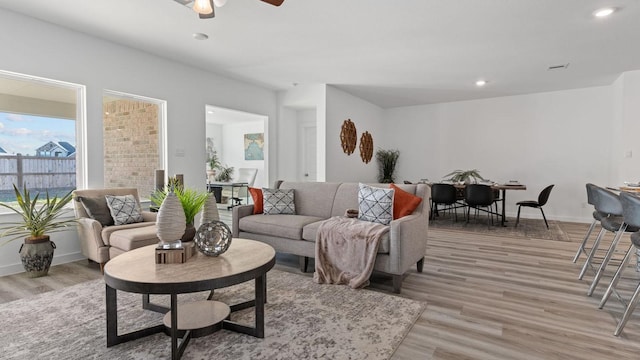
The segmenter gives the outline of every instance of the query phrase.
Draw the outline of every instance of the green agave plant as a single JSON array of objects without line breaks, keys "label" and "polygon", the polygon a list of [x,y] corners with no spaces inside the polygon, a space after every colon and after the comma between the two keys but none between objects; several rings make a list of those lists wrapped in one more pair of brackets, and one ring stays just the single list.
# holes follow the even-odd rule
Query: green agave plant
[{"label": "green agave plant", "polygon": [[[180,201],[184,211],[187,224],[194,224],[195,217],[203,207],[209,195],[211,194],[193,189],[185,188],[179,186],[174,188],[174,192]],[[151,194],[150,199],[153,204],[160,207],[169,192],[169,186],[162,190],[157,190]]]},{"label": "green agave plant", "polygon": [[455,182],[470,182],[471,179],[473,179],[477,182],[479,180],[485,180],[479,173],[478,169],[473,169],[471,170],[456,170],[444,176],[443,178],[449,177],[448,180]]},{"label": "green agave plant", "polygon": [[47,190],[45,200],[39,202],[40,193],[38,192],[32,199],[30,193],[25,183],[21,192],[14,183],[14,190],[17,201],[15,206],[13,203],[0,203],[0,206],[4,207],[16,213],[21,217],[21,221],[11,222],[3,222],[0,228],[0,237],[11,237],[2,243],[2,245],[22,237],[34,238],[38,238],[51,233],[64,230],[67,227],[76,223],[76,219],[60,218],[65,213],[61,210],[72,200],[72,193],[70,192],[61,197],[50,197]]}]

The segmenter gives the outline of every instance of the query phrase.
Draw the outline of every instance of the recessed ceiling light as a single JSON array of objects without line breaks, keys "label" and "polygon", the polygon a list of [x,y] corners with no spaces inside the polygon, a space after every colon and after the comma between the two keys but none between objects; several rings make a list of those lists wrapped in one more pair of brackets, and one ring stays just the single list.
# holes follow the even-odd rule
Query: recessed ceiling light
[{"label": "recessed ceiling light", "polygon": [[606,8],[602,8],[597,10],[593,12],[593,15],[598,18],[603,18],[608,16],[612,14],[616,11],[616,9],[612,7],[608,7]]},{"label": "recessed ceiling light", "polygon": [[487,83],[487,81],[485,80],[479,80],[475,82],[476,86],[481,87],[486,85]]},{"label": "recessed ceiling light", "polygon": [[199,40],[205,40],[209,38],[208,35],[207,35],[203,33],[195,33],[192,35],[194,39]]},{"label": "recessed ceiling light", "polygon": [[207,112],[208,114],[212,114],[215,113],[211,110],[208,110]]}]

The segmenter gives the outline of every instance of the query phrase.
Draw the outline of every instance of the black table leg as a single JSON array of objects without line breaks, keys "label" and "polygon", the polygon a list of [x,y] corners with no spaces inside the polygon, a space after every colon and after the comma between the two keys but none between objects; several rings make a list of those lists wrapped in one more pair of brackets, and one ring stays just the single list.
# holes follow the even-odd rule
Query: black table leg
[{"label": "black table leg", "polygon": [[501,214],[502,212],[501,226],[505,227],[506,217],[505,211],[506,197],[506,189],[502,189],[501,191],[502,195],[502,209]]},{"label": "black table leg", "polygon": [[106,314],[107,336],[107,347],[110,347],[114,345],[118,344],[117,333],[117,297],[116,290],[106,285]]},{"label": "black table leg", "polygon": [[254,279],[255,281],[255,299],[230,306],[232,313],[244,309],[254,306],[255,312],[255,323],[254,327],[247,326],[228,320],[224,320],[223,324],[223,328],[228,330],[245,334],[260,338],[264,338],[264,306],[266,302],[266,273]]},{"label": "black table leg", "polygon": [[165,329],[163,324],[149,327],[121,335],[118,335],[117,304],[117,296],[116,289],[112,288],[108,285],[105,285],[106,313],[107,335],[107,347],[109,347],[133,340],[148,336],[157,333],[161,332]]}]

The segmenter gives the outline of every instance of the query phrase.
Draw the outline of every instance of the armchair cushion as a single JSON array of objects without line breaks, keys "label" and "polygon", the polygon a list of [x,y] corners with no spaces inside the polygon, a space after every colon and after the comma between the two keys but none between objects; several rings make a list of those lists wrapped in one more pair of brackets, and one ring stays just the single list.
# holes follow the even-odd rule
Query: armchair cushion
[{"label": "armchair cushion", "polygon": [[105,195],[106,201],[115,225],[120,225],[140,222],[144,221],[141,210],[136,198],[132,195],[115,196],[113,195]]},{"label": "armchair cushion", "polygon": [[99,221],[102,226],[109,226],[114,224],[114,220],[110,212],[110,210],[107,204],[105,197],[78,197],[78,200],[82,205],[88,216],[93,219]]}]

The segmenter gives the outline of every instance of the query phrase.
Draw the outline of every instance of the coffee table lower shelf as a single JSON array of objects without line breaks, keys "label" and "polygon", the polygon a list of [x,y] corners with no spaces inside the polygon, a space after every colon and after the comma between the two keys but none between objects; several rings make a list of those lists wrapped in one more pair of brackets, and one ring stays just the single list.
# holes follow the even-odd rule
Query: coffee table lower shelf
[{"label": "coffee table lower shelf", "polygon": [[[222,329],[223,321],[229,317],[231,309],[228,305],[218,301],[208,300],[203,300],[182,304],[178,304],[177,319],[177,324],[178,336],[183,337],[186,331],[190,331],[192,339],[208,335]],[[171,311],[168,311],[163,318],[163,322],[165,326],[165,333],[170,336],[172,327],[171,316]]]}]

